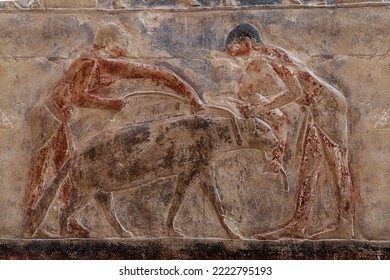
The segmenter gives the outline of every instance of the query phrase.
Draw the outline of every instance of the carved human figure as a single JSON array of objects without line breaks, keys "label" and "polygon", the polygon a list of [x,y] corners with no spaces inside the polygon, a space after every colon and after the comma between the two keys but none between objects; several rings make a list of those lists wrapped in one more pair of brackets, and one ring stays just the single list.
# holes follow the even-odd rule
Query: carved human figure
[{"label": "carved human figure", "polygon": [[273,150],[264,154],[264,158],[266,162],[266,171],[276,173],[281,173],[284,177],[284,189],[289,190],[289,184],[287,175],[283,166],[284,156],[286,149],[287,125],[287,120],[285,115],[279,108],[279,103],[274,106],[265,106],[273,97],[290,94],[285,84],[272,73],[265,63],[265,60],[258,56],[258,48],[256,42],[262,42],[258,32],[252,25],[246,24],[242,24],[236,26],[229,34],[226,40],[226,47],[230,56],[241,59],[245,57],[246,63],[241,67],[244,67],[242,76],[239,82],[238,90],[235,94],[241,102],[237,106],[246,117],[259,117],[270,124],[279,140],[279,145]]},{"label": "carved human figure", "polygon": [[[150,79],[171,88],[176,92],[188,99],[194,112],[203,108],[203,103],[192,87],[173,72],[165,68],[141,63],[135,63],[125,58],[129,55],[129,36],[123,28],[113,24],[106,24],[97,30],[94,42],[93,48],[86,50],[68,66],[61,77],[51,89],[46,97],[36,104],[30,117],[32,136],[32,152],[31,165],[29,173],[29,179],[25,192],[24,203],[26,210],[26,221],[25,236],[32,236],[38,229],[48,209],[39,205],[44,193],[44,185],[52,180],[64,164],[72,156],[73,148],[69,124],[75,108],[80,107],[119,111],[126,105],[123,98],[111,98],[106,96],[109,86],[122,79]],[[60,184],[59,199],[61,207],[60,211],[65,208],[72,193],[73,189],[71,178],[67,176]],[[82,229],[76,223],[74,229],[82,233]]]},{"label": "carved human figure", "polygon": [[[234,28],[227,38],[227,48],[230,55],[250,58],[251,62],[248,65],[241,81],[238,94],[243,103],[239,105],[240,110],[247,116],[260,116],[268,122],[274,129],[282,144],[274,151],[272,159],[282,166],[286,140],[286,117],[279,108],[290,103],[297,103],[300,107],[303,120],[298,131],[295,155],[300,158],[300,162],[297,183],[298,188],[295,209],[291,219],[279,228],[266,233],[257,235],[258,239],[276,239],[285,237],[304,238],[309,237],[307,231],[309,218],[313,207],[318,187],[336,188],[338,207],[336,210],[338,219],[335,224],[327,228],[327,231],[337,231],[344,236],[349,237],[353,234],[353,208],[352,199],[353,187],[348,163],[347,112],[347,105],[344,96],[337,90],[318,77],[281,48],[263,43],[256,28],[250,24],[240,24]],[[319,182],[326,176],[330,177],[327,183]]]}]

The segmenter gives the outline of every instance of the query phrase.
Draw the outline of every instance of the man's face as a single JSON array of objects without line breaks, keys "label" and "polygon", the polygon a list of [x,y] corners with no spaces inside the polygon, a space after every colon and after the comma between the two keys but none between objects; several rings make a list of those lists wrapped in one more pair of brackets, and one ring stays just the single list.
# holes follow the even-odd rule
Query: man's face
[{"label": "man's face", "polygon": [[242,41],[236,38],[228,45],[227,46],[227,50],[230,55],[235,56],[246,56],[250,54],[251,49],[249,44],[247,44],[246,40]]},{"label": "man's face", "polygon": [[114,45],[116,46],[111,46],[108,51],[112,58],[128,57],[129,55],[129,51],[127,49],[120,46],[118,46]]},{"label": "man's face", "polygon": [[104,42],[105,46],[105,51],[113,58],[129,57],[130,55],[129,46],[128,42],[124,39],[118,39],[114,40],[111,38],[106,38]]},{"label": "man's face", "polygon": [[255,40],[248,37],[245,37],[243,40],[238,38],[236,38],[228,45],[227,46],[227,50],[230,55],[235,56],[249,56],[251,51],[260,51],[263,46],[263,45],[256,42]]},{"label": "man's face", "polygon": [[106,50],[110,55],[111,57],[116,58],[124,57],[128,57],[130,56],[129,51],[130,50],[123,45],[124,44],[112,43],[114,44],[110,44],[110,46],[106,48]]}]

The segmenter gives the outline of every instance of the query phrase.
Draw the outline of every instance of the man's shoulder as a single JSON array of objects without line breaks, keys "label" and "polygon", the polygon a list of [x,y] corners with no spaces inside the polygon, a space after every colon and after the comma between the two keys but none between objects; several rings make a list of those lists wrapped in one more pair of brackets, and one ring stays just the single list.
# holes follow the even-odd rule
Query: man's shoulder
[{"label": "man's shoulder", "polygon": [[250,58],[249,57],[250,61],[248,65],[247,70],[250,70],[259,72],[263,71],[262,72],[266,71],[271,68],[270,67],[268,63],[269,62],[267,58],[264,54],[260,53],[255,53],[257,54],[253,54]]}]

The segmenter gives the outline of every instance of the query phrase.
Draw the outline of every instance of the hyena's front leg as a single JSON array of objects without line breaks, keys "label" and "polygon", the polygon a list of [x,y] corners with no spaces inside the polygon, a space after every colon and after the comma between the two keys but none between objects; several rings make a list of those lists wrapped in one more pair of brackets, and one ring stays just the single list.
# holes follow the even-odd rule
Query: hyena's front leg
[{"label": "hyena's front leg", "polygon": [[192,181],[189,174],[192,172],[188,171],[182,171],[177,177],[176,184],[176,188],[173,197],[171,205],[169,209],[167,220],[168,235],[174,237],[183,237],[183,234],[179,231],[174,229],[173,223],[179,209],[182,204],[185,194],[187,190],[191,185]]}]

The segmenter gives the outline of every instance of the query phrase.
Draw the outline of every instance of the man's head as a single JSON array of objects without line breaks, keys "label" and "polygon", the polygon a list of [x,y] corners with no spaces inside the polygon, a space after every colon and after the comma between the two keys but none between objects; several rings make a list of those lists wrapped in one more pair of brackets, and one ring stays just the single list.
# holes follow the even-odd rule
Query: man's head
[{"label": "man's head", "polygon": [[94,48],[99,49],[104,49],[107,53],[113,57],[124,57],[129,56],[130,52],[130,37],[128,33],[122,28],[114,24],[110,23],[102,26],[98,28],[95,35],[94,44]]},{"label": "man's head", "polygon": [[260,47],[258,46],[264,44],[260,36],[259,32],[256,27],[248,23],[244,23],[235,26],[230,32],[226,39],[226,48],[229,54],[234,56],[243,55],[249,55],[251,50],[256,50]]}]

